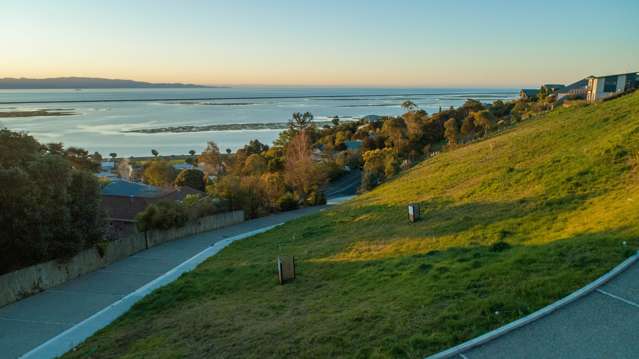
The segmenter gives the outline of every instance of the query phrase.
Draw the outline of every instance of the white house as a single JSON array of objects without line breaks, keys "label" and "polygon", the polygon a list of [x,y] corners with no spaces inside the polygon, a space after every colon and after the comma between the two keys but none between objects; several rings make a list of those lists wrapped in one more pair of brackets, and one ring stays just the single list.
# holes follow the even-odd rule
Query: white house
[{"label": "white house", "polygon": [[587,102],[594,102],[602,100],[606,98],[638,87],[638,77],[636,72],[629,73],[603,76],[592,76],[588,78],[587,97]]}]

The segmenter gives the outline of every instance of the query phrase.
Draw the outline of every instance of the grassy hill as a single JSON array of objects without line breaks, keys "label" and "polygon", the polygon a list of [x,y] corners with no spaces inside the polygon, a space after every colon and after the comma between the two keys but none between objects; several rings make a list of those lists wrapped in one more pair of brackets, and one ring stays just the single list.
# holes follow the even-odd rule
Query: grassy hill
[{"label": "grassy hill", "polygon": [[[119,320],[94,336],[67,357],[148,357],[161,358],[184,357],[404,357],[419,358],[481,334],[527,314],[579,288],[619,263],[639,246],[639,93],[608,102],[579,108],[560,109],[500,135],[441,154],[351,202],[322,213],[297,220],[265,234],[233,244],[195,270],[146,298]],[[292,284],[278,286],[275,274],[275,259],[278,254],[295,255],[299,267],[298,279]],[[407,223],[406,203],[421,202],[424,220],[414,224]]]}]

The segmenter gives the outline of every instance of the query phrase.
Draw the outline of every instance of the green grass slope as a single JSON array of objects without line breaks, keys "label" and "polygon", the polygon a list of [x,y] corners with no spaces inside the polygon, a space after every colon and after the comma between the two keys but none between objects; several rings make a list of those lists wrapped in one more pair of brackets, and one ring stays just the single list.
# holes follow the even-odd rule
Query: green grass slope
[{"label": "green grass slope", "polygon": [[[373,191],[343,206],[295,221],[270,232],[234,244],[172,284],[162,288],[139,303],[129,313],[87,341],[67,358],[217,357],[224,358],[303,357],[401,357],[420,358],[510,322],[556,300],[596,278],[633,253],[638,246],[639,216],[639,93],[604,103],[579,108],[561,109],[495,137],[450,151],[426,161]],[[275,257],[280,254],[296,256],[299,279],[288,285],[278,286],[275,273]],[[424,218],[416,224],[408,224],[406,203],[421,202]]]}]

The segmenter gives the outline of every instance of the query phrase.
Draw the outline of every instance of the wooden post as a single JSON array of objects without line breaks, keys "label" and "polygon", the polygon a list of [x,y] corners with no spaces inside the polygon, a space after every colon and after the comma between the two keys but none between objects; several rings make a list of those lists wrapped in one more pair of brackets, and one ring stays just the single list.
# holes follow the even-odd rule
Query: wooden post
[{"label": "wooden post", "polygon": [[420,217],[420,208],[418,204],[410,204],[409,203],[408,208],[409,221],[412,223],[416,222]]},{"label": "wooden post", "polygon": [[278,271],[278,276],[280,284],[284,284],[291,281],[295,280],[295,262],[294,257],[279,257],[279,255],[277,259]]}]

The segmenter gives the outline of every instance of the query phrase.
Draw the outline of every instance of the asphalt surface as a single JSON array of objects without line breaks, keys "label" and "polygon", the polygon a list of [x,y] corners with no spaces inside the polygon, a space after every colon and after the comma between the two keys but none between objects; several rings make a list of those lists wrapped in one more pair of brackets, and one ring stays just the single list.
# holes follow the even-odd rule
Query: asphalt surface
[{"label": "asphalt surface", "polygon": [[595,291],[569,304],[546,316],[455,357],[465,359],[533,358],[537,359],[544,358],[639,358],[639,262],[635,264]]},{"label": "asphalt surface", "polygon": [[313,213],[318,212],[327,206],[318,206],[282,213],[244,222],[239,224],[162,244],[116,262],[102,269],[90,273],[12,304],[0,308],[0,359],[17,358],[79,323],[169,271],[217,242],[227,238],[281,223]]}]

